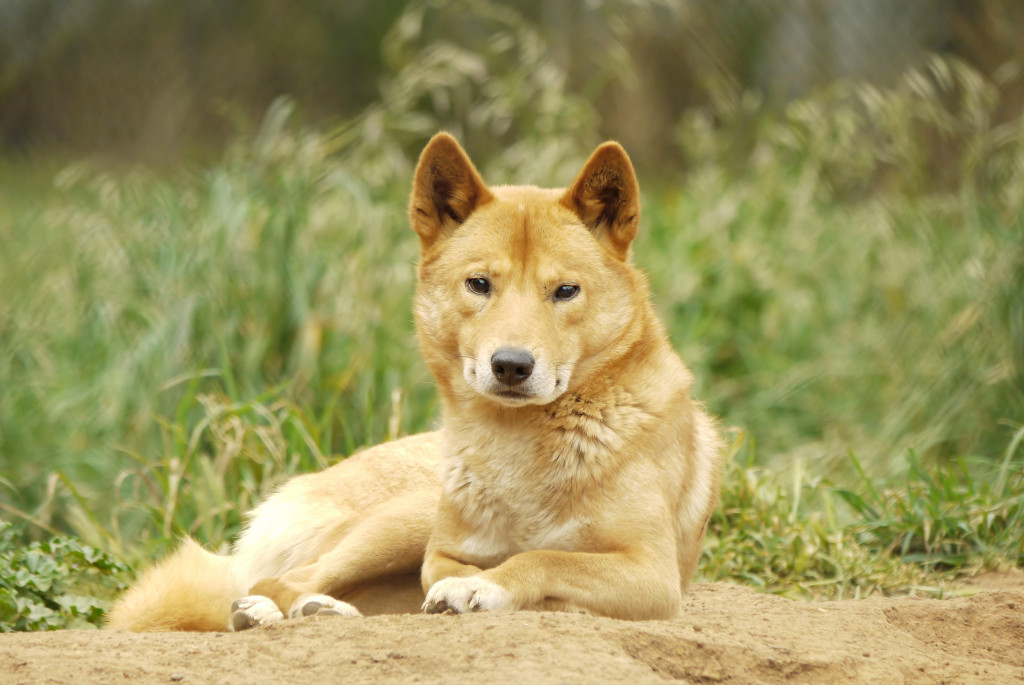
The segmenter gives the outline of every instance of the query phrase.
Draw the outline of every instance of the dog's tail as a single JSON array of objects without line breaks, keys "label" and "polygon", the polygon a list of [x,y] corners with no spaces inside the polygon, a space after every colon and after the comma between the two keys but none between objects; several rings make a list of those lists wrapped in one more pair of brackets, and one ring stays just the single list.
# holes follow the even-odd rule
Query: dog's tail
[{"label": "dog's tail", "polygon": [[204,549],[195,540],[185,539],[179,548],[169,557],[143,574],[116,602],[107,615],[106,628],[136,631],[227,631],[231,602],[242,596],[247,588],[241,587],[233,567],[234,557],[214,554]]}]

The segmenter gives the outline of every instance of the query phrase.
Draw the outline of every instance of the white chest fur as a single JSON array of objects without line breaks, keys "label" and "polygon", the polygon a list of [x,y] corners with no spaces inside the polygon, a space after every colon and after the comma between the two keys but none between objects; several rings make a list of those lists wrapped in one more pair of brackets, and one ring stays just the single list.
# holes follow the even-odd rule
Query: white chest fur
[{"label": "white chest fur", "polygon": [[598,396],[567,395],[560,403],[528,416],[505,416],[484,430],[482,422],[449,422],[442,441],[441,479],[445,501],[461,518],[464,537],[458,544],[462,561],[489,568],[520,552],[534,550],[577,550],[585,546],[591,533],[592,516],[608,509],[601,502],[622,472],[625,462],[639,457],[625,446],[635,442],[651,419],[638,400],[622,388],[611,385]]},{"label": "white chest fur", "polygon": [[452,456],[442,462],[442,481],[446,497],[460,512],[467,527],[467,535],[459,545],[462,561],[484,567],[491,567],[519,552],[538,549],[575,549],[588,524],[586,518],[565,503],[572,495],[572,482],[556,467],[551,467],[543,480],[538,479],[536,462],[521,455],[492,455],[481,465],[481,460]]}]

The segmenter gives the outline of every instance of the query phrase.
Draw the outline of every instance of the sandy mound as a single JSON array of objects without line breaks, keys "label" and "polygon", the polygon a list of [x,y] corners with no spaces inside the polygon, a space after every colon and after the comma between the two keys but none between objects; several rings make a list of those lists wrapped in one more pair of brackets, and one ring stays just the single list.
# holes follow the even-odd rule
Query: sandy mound
[{"label": "sandy mound", "polygon": [[388,616],[360,619],[314,617],[238,634],[133,634],[108,630],[0,635],[0,683],[41,683],[180,682],[184,683],[327,682],[467,682],[552,683],[603,682],[654,683],[669,680],[696,682],[1024,682],[1024,573],[1002,576],[972,597],[947,600],[900,598],[806,604],[723,583],[694,586],[687,598],[683,618],[660,622],[625,622],[580,615],[530,613],[427,616]]}]

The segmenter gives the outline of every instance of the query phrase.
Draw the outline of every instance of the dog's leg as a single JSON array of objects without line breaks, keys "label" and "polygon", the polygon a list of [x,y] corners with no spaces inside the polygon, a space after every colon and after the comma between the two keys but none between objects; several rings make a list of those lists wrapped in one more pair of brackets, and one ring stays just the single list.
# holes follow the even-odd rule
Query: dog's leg
[{"label": "dog's leg", "polygon": [[475,566],[463,563],[448,555],[436,551],[428,553],[423,563],[422,580],[425,592],[440,580],[451,577],[462,578],[479,574],[482,570]]},{"label": "dog's leg", "polygon": [[542,550],[526,552],[511,557],[499,566],[468,577],[448,577],[434,584],[427,593],[423,609],[433,614],[449,610],[459,613],[513,609],[544,608],[554,604],[585,609],[604,616],[637,620],[672,617],[677,612],[681,599],[679,573],[674,558],[632,555],[624,552],[610,553],[585,553]]},{"label": "dog's leg", "polygon": [[410,494],[368,513],[334,548],[322,555],[312,563],[274,578],[263,579],[250,588],[250,594],[269,598],[282,614],[286,610],[291,617],[319,613],[338,613],[344,615],[359,615],[351,605],[333,599],[362,584],[381,577],[415,572],[422,562],[426,544],[433,527],[438,495],[431,491]]}]

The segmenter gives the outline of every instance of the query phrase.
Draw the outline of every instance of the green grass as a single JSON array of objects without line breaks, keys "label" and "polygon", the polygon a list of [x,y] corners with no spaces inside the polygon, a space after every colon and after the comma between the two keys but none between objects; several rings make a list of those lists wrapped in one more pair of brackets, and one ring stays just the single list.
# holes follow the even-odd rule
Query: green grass
[{"label": "green grass", "polygon": [[[1024,449],[1024,118],[994,126],[986,118],[998,94],[960,66],[936,63],[887,92],[850,86],[815,95],[773,115],[748,97],[729,97],[681,122],[676,135],[691,164],[686,176],[640,169],[646,209],[634,259],[649,273],[654,297],[677,347],[698,375],[698,395],[747,445],[736,446],[702,570],[704,578],[729,578],[797,596],[849,597],[876,592],[943,591],[951,577],[986,567],[1024,564]],[[0,194],[0,509],[29,539],[70,532],[130,563],[151,559],[188,533],[218,548],[238,533],[243,512],[291,474],[315,470],[362,446],[431,427],[437,402],[415,346],[410,310],[417,245],[404,213],[419,118],[403,128],[400,119],[419,99],[391,94],[380,108],[328,135],[291,126],[287,102],[275,104],[256,136],[240,139],[215,166],[166,174],[106,170],[83,161],[43,175],[8,164]],[[590,150],[594,130],[578,135],[554,118],[504,162],[498,150],[478,161],[492,181],[567,178]],[[374,145],[381,117],[407,133],[407,146]],[[557,111],[551,83],[543,83],[546,117]],[[927,131],[949,144],[944,163]],[[486,121],[466,137],[480,140],[491,124]]]},{"label": "green grass", "polygon": [[853,489],[838,486],[797,463],[787,472],[771,471],[755,464],[750,452],[730,462],[720,506],[711,523],[699,575],[704,580],[731,580],[797,599],[853,599],[878,594],[911,594],[940,597],[958,594],[957,579],[985,570],[1024,565],[1024,460],[1015,452],[1024,429],[1020,430],[1001,463],[959,461],[952,465],[924,466],[911,450],[904,457],[906,477],[881,481],[868,477],[856,455],[848,455],[848,463],[861,477]]}]

